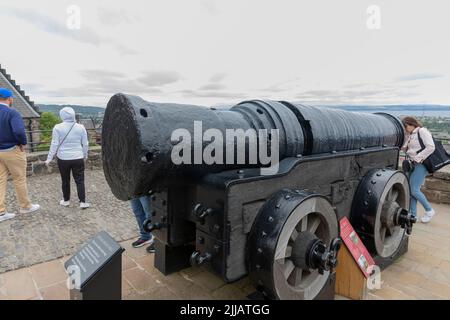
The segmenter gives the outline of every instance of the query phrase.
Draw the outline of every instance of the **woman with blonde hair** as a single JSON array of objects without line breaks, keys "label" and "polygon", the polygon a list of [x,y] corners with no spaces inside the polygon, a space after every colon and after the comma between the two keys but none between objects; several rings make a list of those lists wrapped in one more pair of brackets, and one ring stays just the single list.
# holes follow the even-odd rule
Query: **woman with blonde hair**
[{"label": "woman with blonde hair", "polygon": [[[430,222],[435,213],[435,212],[425,195],[421,191],[421,187],[424,183],[426,177],[429,173],[423,162],[425,160],[435,151],[435,145],[431,134],[415,117],[405,117],[402,120],[406,133],[405,143],[402,149],[406,152],[408,160],[412,161],[412,166],[410,176],[411,198],[410,211],[413,215],[417,216],[417,201],[420,202],[425,209],[425,215],[420,219],[424,223]],[[422,147],[420,139],[425,147]]]}]

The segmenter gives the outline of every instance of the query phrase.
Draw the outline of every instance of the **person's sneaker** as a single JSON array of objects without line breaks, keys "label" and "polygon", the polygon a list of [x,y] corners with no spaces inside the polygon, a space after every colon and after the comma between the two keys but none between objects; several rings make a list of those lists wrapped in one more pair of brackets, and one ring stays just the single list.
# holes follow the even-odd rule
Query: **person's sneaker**
[{"label": "person's sneaker", "polygon": [[152,244],[147,247],[146,250],[148,253],[155,253],[155,247],[153,242]]},{"label": "person's sneaker", "polygon": [[435,211],[433,209],[430,211],[426,211],[424,216],[421,218],[421,222],[423,223],[427,223],[431,221],[432,217],[435,215]]},{"label": "person's sneaker", "polygon": [[6,212],[0,215],[0,222],[12,219],[16,216],[14,213],[10,213]]},{"label": "person's sneaker", "polygon": [[60,203],[61,206],[65,207],[69,207],[70,205],[70,201],[67,201],[61,200]]},{"label": "person's sneaker", "polygon": [[132,243],[132,247],[135,248],[139,248],[148,244],[152,244],[153,242],[153,238],[148,240],[139,239]]},{"label": "person's sneaker", "polygon": [[81,202],[80,205],[81,210],[82,209],[86,209],[90,207],[90,204],[89,203]]},{"label": "person's sneaker", "polygon": [[32,204],[30,208],[27,209],[21,208],[19,211],[20,214],[28,214],[33,213],[39,210],[40,209],[40,205],[36,204]]}]

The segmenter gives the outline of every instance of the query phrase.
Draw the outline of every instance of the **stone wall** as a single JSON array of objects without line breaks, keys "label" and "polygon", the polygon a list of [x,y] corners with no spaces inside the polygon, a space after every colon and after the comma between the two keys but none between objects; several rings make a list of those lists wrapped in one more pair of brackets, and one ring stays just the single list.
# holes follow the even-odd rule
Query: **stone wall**
[{"label": "stone wall", "polygon": [[450,172],[447,168],[442,170],[435,173],[431,176],[427,178],[425,184],[422,189],[428,200],[432,202],[439,203],[450,204]]},{"label": "stone wall", "polygon": [[[431,175],[427,177],[424,185],[421,190],[426,196],[429,201],[436,203],[450,204],[450,165],[445,167]],[[402,161],[400,161],[399,166],[399,170],[401,170]]]},{"label": "stone wall", "polygon": [[[29,175],[33,175],[48,174],[58,172],[57,164],[55,158],[50,165],[51,169],[50,171],[45,165],[45,162],[47,158],[48,152],[37,152],[33,153],[27,154],[27,162],[28,160],[27,173]],[[95,169],[102,169],[101,151],[101,147],[92,147],[89,151],[88,161],[86,164],[86,169],[94,170]]]}]

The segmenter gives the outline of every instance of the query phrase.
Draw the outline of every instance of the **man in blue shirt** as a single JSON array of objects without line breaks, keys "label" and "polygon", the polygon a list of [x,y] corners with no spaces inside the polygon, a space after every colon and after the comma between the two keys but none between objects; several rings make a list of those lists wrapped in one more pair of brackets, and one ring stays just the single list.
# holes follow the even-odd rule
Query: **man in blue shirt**
[{"label": "man in blue shirt", "polygon": [[10,174],[16,191],[19,204],[19,213],[26,214],[36,212],[41,206],[31,203],[28,196],[26,176],[26,171],[27,161],[24,147],[27,143],[26,133],[21,115],[15,110],[11,108],[13,103],[13,95],[11,91],[4,88],[0,88],[0,222],[14,218],[16,214],[6,212],[5,201],[8,175]]}]

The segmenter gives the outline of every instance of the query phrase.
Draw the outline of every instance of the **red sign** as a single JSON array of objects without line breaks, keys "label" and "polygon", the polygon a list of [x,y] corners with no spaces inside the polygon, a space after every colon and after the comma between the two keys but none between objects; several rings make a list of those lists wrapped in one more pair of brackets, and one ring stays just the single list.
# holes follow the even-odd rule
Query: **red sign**
[{"label": "red sign", "polygon": [[347,217],[345,217],[340,221],[341,237],[346,246],[351,253],[354,259],[364,274],[367,279],[369,277],[375,263],[373,259],[369,253],[361,240],[350,223]]}]

